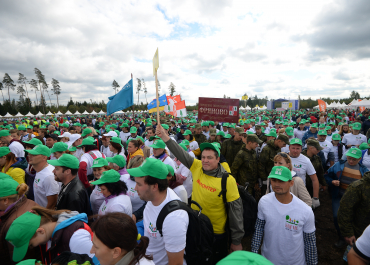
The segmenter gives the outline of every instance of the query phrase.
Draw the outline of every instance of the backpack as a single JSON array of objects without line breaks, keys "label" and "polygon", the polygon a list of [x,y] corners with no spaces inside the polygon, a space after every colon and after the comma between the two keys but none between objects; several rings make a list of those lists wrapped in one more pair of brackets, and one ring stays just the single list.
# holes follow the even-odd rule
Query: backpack
[{"label": "backpack", "polygon": [[[252,195],[247,191],[248,186],[244,187],[239,185],[237,186],[239,193],[240,197],[242,201],[243,207],[243,215],[244,237],[246,237],[250,235],[254,232],[256,219],[257,219],[258,206],[256,201]],[[227,179],[229,175],[229,173],[225,172],[222,177],[221,183],[222,189],[219,196],[222,195],[224,204],[225,204],[225,208],[228,216],[228,207],[226,197],[227,188],[226,190]]]},{"label": "backpack", "polygon": [[202,209],[200,205],[194,201],[190,201],[199,207],[200,211],[193,210],[193,209],[183,202],[178,200],[174,200],[169,202],[163,207],[158,216],[156,223],[157,229],[163,238],[162,228],[165,217],[170,213],[177,210],[184,210],[188,213],[189,219],[189,223],[187,232],[186,237],[186,242],[185,253],[184,257],[187,263],[187,264],[198,265],[208,265],[212,264],[213,245],[214,235],[213,227],[211,223],[209,218],[205,215],[201,213]]}]

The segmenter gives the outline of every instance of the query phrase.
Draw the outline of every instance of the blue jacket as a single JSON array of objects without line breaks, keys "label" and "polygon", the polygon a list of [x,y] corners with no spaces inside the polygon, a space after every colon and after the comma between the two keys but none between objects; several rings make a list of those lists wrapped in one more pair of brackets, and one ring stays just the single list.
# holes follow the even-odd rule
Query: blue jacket
[{"label": "blue jacket", "polygon": [[[341,179],[344,167],[344,165],[347,160],[340,160],[327,170],[324,176],[326,181],[328,185],[332,190],[332,196],[337,195],[339,191],[339,187],[338,186],[334,186],[332,183],[333,180],[339,180]],[[360,172],[362,176],[368,171],[367,167],[359,163],[360,168]]]},{"label": "blue jacket", "polygon": [[317,139],[317,131],[316,133],[312,133],[309,129],[307,132],[306,131],[302,138],[302,143],[305,144],[307,139],[311,137],[315,137],[313,138]]}]

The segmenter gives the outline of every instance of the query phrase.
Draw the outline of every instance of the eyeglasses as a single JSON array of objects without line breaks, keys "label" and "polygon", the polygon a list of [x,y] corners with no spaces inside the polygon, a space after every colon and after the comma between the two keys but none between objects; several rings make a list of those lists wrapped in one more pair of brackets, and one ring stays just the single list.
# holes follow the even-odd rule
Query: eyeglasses
[{"label": "eyeglasses", "polygon": [[281,156],[283,157],[286,158],[288,157],[286,153],[282,152],[281,152],[276,155]]}]

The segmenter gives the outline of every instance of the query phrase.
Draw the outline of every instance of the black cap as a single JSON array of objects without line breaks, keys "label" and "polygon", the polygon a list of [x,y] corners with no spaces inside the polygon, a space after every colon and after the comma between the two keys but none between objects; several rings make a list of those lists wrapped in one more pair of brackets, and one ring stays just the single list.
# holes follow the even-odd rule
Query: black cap
[{"label": "black cap", "polygon": [[52,138],[57,141],[58,139],[58,135],[51,133],[53,134],[47,134],[46,133],[45,138]]}]

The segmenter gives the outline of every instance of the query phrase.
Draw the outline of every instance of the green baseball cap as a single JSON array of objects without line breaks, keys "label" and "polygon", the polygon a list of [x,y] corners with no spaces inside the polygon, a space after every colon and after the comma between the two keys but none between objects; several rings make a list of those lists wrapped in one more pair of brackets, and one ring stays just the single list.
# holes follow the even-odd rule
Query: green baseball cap
[{"label": "green baseball cap", "polygon": [[234,251],[223,259],[219,261],[216,265],[242,265],[246,264],[253,265],[272,265],[274,264],[261,255],[252,252],[244,251]]},{"label": "green baseball cap", "polygon": [[133,126],[133,127],[130,128],[130,133],[136,133],[137,132],[137,128]]},{"label": "green baseball cap", "polygon": [[181,143],[185,144],[187,146],[191,145],[190,144],[190,142],[189,141],[185,139],[185,141],[184,139]]},{"label": "green baseball cap", "polygon": [[356,159],[358,159],[362,157],[362,151],[358,148],[351,148],[347,151],[346,155],[348,158],[348,156],[352,157]]},{"label": "green baseball cap", "polygon": [[333,134],[332,136],[332,140],[339,140],[340,141],[341,140],[341,136],[338,134]]},{"label": "green baseball cap", "polygon": [[113,157],[106,157],[106,161],[108,161],[108,162],[117,164],[118,166],[122,168],[126,166],[126,159],[121,155],[117,155]]},{"label": "green baseball cap", "polygon": [[361,130],[361,123],[357,122],[353,124],[352,127],[353,130]]},{"label": "green baseball cap", "polygon": [[168,169],[168,173],[172,174],[170,175],[173,176],[174,176],[175,172],[174,173],[174,169],[171,165],[165,164],[166,168]]},{"label": "green baseball cap", "polygon": [[314,123],[310,126],[313,128],[318,128],[318,124],[316,123]]},{"label": "green baseball cap", "polygon": [[71,152],[74,152],[78,149],[74,146],[71,146],[68,150]]},{"label": "green baseball cap", "polygon": [[81,137],[84,137],[89,134],[93,132],[92,131],[90,128],[85,128],[87,129],[84,129],[81,135]]},{"label": "green baseball cap", "polygon": [[312,146],[316,148],[316,149],[320,151],[320,150],[324,150],[323,149],[320,145],[318,141],[319,140],[313,139],[308,139],[307,142],[307,146]]},{"label": "green baseball cap", "polygon": [[30,212],[26,212],[14,220],[9,229],[7,233],[5,238],[8,242],[14,246],[13,253],[13,261],[17,262],[23,259],[27,252],[29,246],[29,242],[36,232],[40,225],[41,220],[41,216]]},{"label": "green baseball cap", "polygon": [[110,142],[116,143],[121,145],[122,146],[123,146],[122,143],[121,139],[118,137],[112,137],[110,140]]},{"label": "green baseball cap", "polygon": [[326,127],[325,124],[320,124],[319,128],[325,128]]},{"label": "green baseball cap", "polygon": [[287,127],[285,130],[286,134],[289,136],[293,136],[294,135],[293,128],[291,127]]},{"label": "green baseball cap", "polygon": [[127,169],[127,171],[131,176],[135,177],[139,177],[150,176],[159,179],[166,179],[166,178],[168,174],[168,170],[164,163],[160,160],[153,158],[146,158],[143,163],[139,167],[130,169]]},{"label": "green baseball cap", "polygon": [[219,148],[214,145],[211,143],[205,143],[207,142],[203,143],[200,146],[200,150],[203,152],[204,149],[209,148],[217,152],[218,156],[220,156],[220,152]]},{"label": "green baseball cap", "polygon": [[49,148],[47,146],[43,145],[36,145],[33,149],[29,150],[25,150],[25,152],[27,152],[32,155],[43,155],[49,157],[50,157],[51,153]]},{"label": "green baseball cap", "polygon": [[365,143],[360,144],[359,149],[361,150],[365,150],[370,148],[370,145],[369,144],[364,142]]},{"label": "green baseball cap", "polygon": [[47,160],[47,161],[50,165],[57,166],[61,166],[66,167],[72,169],[78,169],[79,167],[79,160],[73,155],[67,154],[63,154],[63,155],[58,158],[60,159],[54,160]]},{"label": "green baseball cap", "polygon": [[0,137],[7,136],[11,135],[10,134],[8,130],[1,130],[0,133]]},{"label": "green baseball cap", "polygon": [[84,141],[82,141],[81,145],[80,145],[76,147],[81,147],[85,145],[94,145],[95,143],[95,141],[93,137],[88,137],[82,140]]},{"label": "green baseball cap", "polygon": [[302,146],[303,145],[301,139],[297,138],[292,138],[294,139],[291,139],[289,144],[292,145],[301,145]]},{"label": "green baseball cap", "polygon": [[24,143],[31,144],[36,146],[39,145],[43,145],[43,144],[40,140],[36,138],[32,138],[32,139],[28,141],[24,141]]},{"label": "green baseball cap", "polygon": [[22,131],[26,131],[26,127],[23,125],[19,125],[18,128],[18,130]]},{"label": "green baseball cap", "polygon": [[323,135],[327,136],[327,131],[325,130],[320,130],[318,133],[318,135]]},{"label": "green baseball cap", "polygon": [[100,179],[96,180],[98,181],[91,182],[92,185],[101,185],[107,183],[115,183],[119,181],[120,179],[120,174],[116,171],[112,169],[104,172],[103,173]]},{"label": "green baseball cap", "polygon": [[19,183],[13,179],[13,178],[8,175],[4,173],[0,173],[0,198],[12,195],[18,194],[17,190],[16,190],[19,185]]},{"label": "green baseball cap", "polygon": [[223,138],[225,135],[226,134],[222,131],[219,131],[219,133],[218,131],[216,135],[221,135]]},{"label": "green baseball cap", "polygon": [[123,123],[120,127],[121,128],[127,127],[128,129],[129,125],[127,123]]},{"label": "green baseball cap", "polygon": [[100,122],[99,124],[99,128],[100,127],[104,126],[105,123],[104,122]]},{"label": "green baseball cap", "polygon": [[59,136],[61,134],[59,130],[58,132],[57,130],[53,132],[55,134]]},{"label": "green baseball cap", "polygon": [[170,129],[168,128],[170,127],[166,124],[161,124],[162,127],[166,130]]},{"label": "green baseball cap", "polygon": [[100,157],[95,159],[94,158],[93,165],[92,164],[91,168],[98,168],[106,166],[108,166],[108,162],[107,158]]},{"label": "green baseball cap", "polygon": [[332,129],[331,126],[327,126],[326,125],[325,130],[331,130]]},{"label": "green baseball cap", "polygon": [[278,179],[285,182],[292,180],[292,176],[291,172],[287,167],[281,166],[276,166],[274,167],[273,167],[268,178],[273,178]]},{"label": "green baseball cap", "polygon": [[266,136],[275,137],[276,139],[277,135],[276,131],[270,130],[271,131],[267,134],[266,135]]},{"label": "green baseball cap", "polygon": [[[42,264],[42,262],[40,261],[35,260],[37,259],[26,259],[28,260],[24,260],[16,264],[19,265],[35,265],[37,261],[39,263],[37,264]],[[73,265],[72,263],[71,265]]]},{"label": "green baseball cap", "polygon": [[185,150],[187,153],[187,148],[185,144],[183,142],[178,145]]},{"label": "green baseball cap", "polygon": [[227,139],[228,139],[232,137],[230,134],[227,134],[223,137]]},{"label": "green baseball cap", "polygon": [[[2,157],[10,153],[11,152],[9,148],[10,147],[0,147],[0,157]],[[1,199],[1,195],[0,197]]]},{"label": "green baseball cap", "polygon": [[62,142],[59,142],[55,143],[51,149],[50,148],[51,153],[58,152],[63,152],[67,150],[68,150],[68,145],[66,143]]},{"label": "green baseball cap", "polygon": [[160,140],[155,141],[155,143],[149,146],[155,149],[160,149],[158,148],[165,149],[166,145],[163,140],[159,139]]},{"label": "green baseball cap", "polygon": [[183,136],[190,135],[192,135],[192,132],[189,130],[185,130],[185,133],[184,131]]},{"label": "green baseball cap", "polygon": [[79,123],[77,122],[72,125],[74,126],[78,126],[80,127],[83,126]]}]

